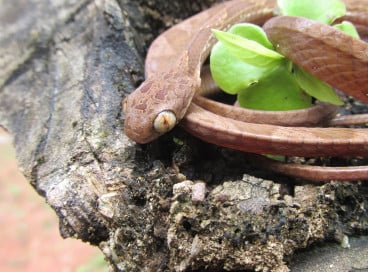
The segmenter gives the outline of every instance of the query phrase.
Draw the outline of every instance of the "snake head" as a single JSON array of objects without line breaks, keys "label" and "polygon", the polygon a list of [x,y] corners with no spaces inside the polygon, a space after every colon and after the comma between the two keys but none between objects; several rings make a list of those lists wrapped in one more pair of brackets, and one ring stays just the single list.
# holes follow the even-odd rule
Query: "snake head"
[{"label": "snake head", "polygon": [[125,114],[125,118],[124,129],[127,136],[138,143],[144,144],[149,142],[169,131],[182,119],[190,104],[193,96],[196,90],[195,80],[191,77],[181,74],[180,75],[172,72],[168,72],[161,75],[149,78],[141,84],[141,86],[128,96],[123,102],[123,110]]}]

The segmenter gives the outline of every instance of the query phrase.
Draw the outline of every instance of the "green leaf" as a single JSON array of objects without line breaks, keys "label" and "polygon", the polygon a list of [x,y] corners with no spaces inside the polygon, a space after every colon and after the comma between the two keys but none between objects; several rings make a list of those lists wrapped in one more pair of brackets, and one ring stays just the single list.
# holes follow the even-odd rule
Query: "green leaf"
[{"label": "green leaf", "polygon": [[275,50],[272,44],[268,39],[267,36],[262,27],[249,23],[240,23],[232,26],[228,31],[229,32],[236,35],[255,41],[267,48],[271,50]]},{"label": "green leaf", "polygon": [[217,30],[212,30],[216,37],[226,46],[229,51],[229,53],[243,61],[247,62],[249,64],[259,67],[267,67],[271,68],[280,63],[280,61],[285,58],[278,53],[265,47],[257,42],[231,33]]},{"label": "green leaf", "polygon": [[[210,58],[210,66],[213,78],[224,91],[230,94],[238,94],[238,100],[241,106],[254,109],[273,110],[283,110],[305,108],[311,106],[311,98],[302,91],[289,71],[287,66],[289,62],[285,62],[285,58],[280,58],[277,62],[266,67],[252,65],[234,55],[232,51],[223,42],[219,42],[213,47]],[[230,30],[232,34],[247,38],[252,39],[260,43],[264,48],[273,49],[272,45],[267,38],[264,32],[260,27],[249,24],[238,24],[233,26]]]},{"label": "green leaf", "polygon": [[262,110],[290,110],[306,108],[311,106],[311,97],[304,92],[297,83],[292,75],[289,71],[286,65],[280,65],[274,69],[256,83],[252,84],[250,87],[243,90],[238,93],[238,101],[241,106],[246,108]]},{"label": "green leaf", "polygon": [[[231,54],[229,49],[223,42],[219,42],[213,47],[210,58],[210,66],[212,75],[216,83],[226,92],[230,94],[235,94],[255,83],[268,74],[270,70],[272,70],[273,64],[268,67],[258,66],[254,66],[238,58]],[[266,48],[273,49],[273,47],[262,28],[253,24],[245,23],[237,24],[230,28],[229,32],[240,37],[248,38],[258,42]]]},{"label": "green leaf", "polygon": [[344,3],[340,0],[277,0],[279,12],[281,15],[296,16],[303,17],[318,21],[326,24],[331,25],[334,20],[345,15],[346,13],[346,8]]},{"label": "green leaf", "polygon": [[270,159],[278,161],[285,162],[286,156],[280,155],[269,155],[265,154],[267,155],[262,155]]},{"label": "green leaf", "polygon": [[355,27],[352,23],[347,21],[343,21],[342,23],[334,25],[333,27],[350,35],[355,38],[360,39],[360,37]]},{"label": "green leaf", "polygon": [[333,88],[326,83],[315,77],[301,68],[294,65],[294,75],[296,80],[299,85],[305,92],[319,100],[322,101],[337,105],[343,105],[343,101],[339,97],[333,90]]},{"label": "green leaf", "polygon": [[213,48],[211,53],[210,60],[210,67],[212,75],[215,81],[220,87],[221,89],[230,94],[235,94],[246,88],[255,82],[258,82],[260,78],[264,77],[267,73],[268,68],[260,67],[256,67],[252,65],[246,63],[230,54],[227,48],[221,43],[217,43]]}]

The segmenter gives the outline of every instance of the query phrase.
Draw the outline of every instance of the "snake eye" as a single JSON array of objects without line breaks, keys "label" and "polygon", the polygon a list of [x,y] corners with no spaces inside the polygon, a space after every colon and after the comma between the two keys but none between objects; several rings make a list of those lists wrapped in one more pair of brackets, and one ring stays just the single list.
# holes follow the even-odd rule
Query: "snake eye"
[{"label": "snake eye", "polygon": [[169,110],[164,110],[157,115],[153,122],[153,127],[156,132],[162,134],[167,132],[171,130],[176,125],[177,119],[175,113]]}]

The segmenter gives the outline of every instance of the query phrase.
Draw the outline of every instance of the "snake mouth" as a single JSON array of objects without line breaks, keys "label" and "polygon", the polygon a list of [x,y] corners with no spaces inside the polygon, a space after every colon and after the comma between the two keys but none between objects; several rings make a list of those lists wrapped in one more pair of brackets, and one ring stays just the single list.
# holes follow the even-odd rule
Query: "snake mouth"
[{"label": "snake mouth", "polygon": [[153,127],[154,131],[160,134],[163,134],[173,129],[174,127],[177,123],[177,119],[176,115],[173,111],[169,110],[164,110],[159,113],[158,113],[153,122]]}]

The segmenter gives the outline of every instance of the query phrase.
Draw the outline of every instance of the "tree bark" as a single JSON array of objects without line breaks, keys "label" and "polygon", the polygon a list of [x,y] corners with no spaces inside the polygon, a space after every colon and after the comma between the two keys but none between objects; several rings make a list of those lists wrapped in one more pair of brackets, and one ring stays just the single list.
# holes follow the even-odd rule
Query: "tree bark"
[{"label": "tree bark", "polygon": [[331,240],[341,241],[346,235],[368,232],[367,206],[368,186],[362,183],[331,183],[323,185],[311,185],[277,176],[249,166],[241,153],[202,143],[178,128],[151,144],[140,146],[129,140],[124,134],[121,101],[140,84],[144,77],[144,55],[152,39],[165,29],[185,18],[213,4],[213,0],[168,1],[158,0],[147,1],[109,0],[59,1],[3,1],[0,12],[1,31],[0,42],[0,124],[13,135],[18,161],[24,175],[55,211],[60,219],[60,232],[63,237],[74,237],[99,247],[115,271],[232,271],[239,270],[288,271],[287,264],[296,249],[305,248],[318,241]]}]

